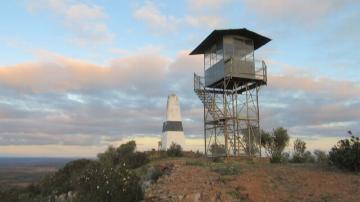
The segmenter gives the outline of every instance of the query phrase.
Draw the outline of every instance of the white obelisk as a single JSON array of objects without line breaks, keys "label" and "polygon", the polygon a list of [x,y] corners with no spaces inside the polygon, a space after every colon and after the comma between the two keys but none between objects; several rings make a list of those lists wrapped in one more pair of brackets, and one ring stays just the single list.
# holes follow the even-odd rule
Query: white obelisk
[{"label": "white obelisk", "polygon": [[168,95],[167,105],[166,120],[163,124],[162,136],[161,145],[162,150],[166,150],[170,147],[172,143],[174,143],[180,145],[184,150],[185,143],[185,139],[183,130],[182,121],[179,102],[179,98],[174,94],[173,94],[169,96]]}]

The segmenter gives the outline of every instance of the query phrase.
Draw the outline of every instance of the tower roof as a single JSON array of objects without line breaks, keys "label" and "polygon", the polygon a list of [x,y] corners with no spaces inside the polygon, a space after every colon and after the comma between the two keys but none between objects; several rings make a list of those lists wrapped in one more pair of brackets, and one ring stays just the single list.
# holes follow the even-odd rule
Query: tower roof
[{"label": "tower roof", "polygon": [[259,48],[272,40],[271,39],[246,29],[247,28],[244,28],[240,29],[232,29],[218,30],[214,30],[211,34],[207,36],[207,38],[202,41],[190,54],[190,55],[203,54],[207,50],[220,39],[225,35],[236,35],[243,36],[252,40],[253,40],[254,44],[254,50],[255,50]]}]

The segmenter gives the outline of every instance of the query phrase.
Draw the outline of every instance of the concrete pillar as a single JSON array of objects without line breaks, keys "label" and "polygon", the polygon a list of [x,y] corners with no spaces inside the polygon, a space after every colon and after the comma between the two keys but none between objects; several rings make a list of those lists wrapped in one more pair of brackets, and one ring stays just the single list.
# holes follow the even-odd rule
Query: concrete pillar
[{"label": "concrete pillar", "polygon": [[169,96],[168,96],[166,112],[166,120],[163,124],[162,136],[161,145],[162,149],[164,150],[168,149],[171,145],[173,143],[180,145],[184,150],[185,143],[185,139],[183,130],[182,121],[179,102],[179,98],[174,94],[173,94]]}]

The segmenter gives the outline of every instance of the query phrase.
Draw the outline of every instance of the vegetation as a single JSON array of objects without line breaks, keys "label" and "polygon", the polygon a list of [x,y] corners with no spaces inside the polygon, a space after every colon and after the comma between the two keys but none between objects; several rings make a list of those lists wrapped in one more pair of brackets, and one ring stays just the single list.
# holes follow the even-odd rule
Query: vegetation
[{"label": "vegetation", "polygon": [[235,175],[239,174],[240,170],[240,165],[238,164],[233,164],[219,163],[215,163],[210,165],[210,169],[215,172],[220,174],[221,175]]},{"label": "vegetation", "polygon": [[129,141],[128,143],[120,145],[117,149],[111,146],[103,153],[98,154],[98,157],[99,161],[110,166],[114,166],[115,167],[124,163],[125,163],[126,167],[132,169],[137,168],[149,162],[149,160],[146,154],[142,152],[135,152],[136,146],[136,145],[135,141]]},{"label": "vegetation", "polygon": [[341,140],[333,147],[329,153],[329,159],[332,164],[341,169],[346,169],[352,171],[360,171],[360,141],[359,137],[351,136],[351,138],[349,139],[345,139]]},{"label": "vegetation", "polygon": [[177,144],[173,143],[172,143],[169,148],[166,152],[169,157],[179,157],[183,156],[183,152],[181,146]]},{"label": "vegetation", "polygon": [[78,185],[76,199],[80,201],[139,201],[142,199],[143,195],[139,181],[139,178],[130,170],[127,167],[124,163],[116,168],[111,167],[106,164],[103,164],[99,162],[94,162],[87,167],[79,178],[77,185]]},{"label": "vegetation", "polygon": [[222,157],[226,155],[226,150],[225,145],[221,144],[216,144],[216,143],[211,145],[209,150],[211,153],[212,157],[212,161],[215,162],[220,162],[222,161]]},{"label": "vegetation", "polygon": [[[219,144],[214,144],[210,146],[209,150],[214,157],[212,163],[206,163],[199,158],[203,155],[199,152],[183,152],[181,146],[173,143],[167,151],[160,151],[136,152],[136,141],[131,141],[116,147],[109,147],[105,152],[98,154],[98,159],[94,160],[84,159],[75,160],[70,162],[56,172],[47,176],[37,183],[23,188],[0,187],[0,200],[6,202],[13,202],[72,201],[76,202],[87,201],[104,201],[108,202],[115,201],[142,201],[146,187],[157,181],[161,176],[169,174],[174,165],[170,164],[165,165],[149,164],[150,160],[156,160],[168,157],[176,157],[185,156],[187,160],[184,165],[206,167],[224,177],[228,177],[243,172],[245,164],[223,162],[222,158],[226,153],[225,145]],[[291,158],[289,153],[283,152],[289,141],[289,136],[286,129],[281,127],[275,129],[270,133],[261,130],[261,144],[270,158],[272,163],[284,163],[288,162],[301,163],[313,163],[326,164],[330,163],[340,168],[355,171],[360,171],[360,142],[359,137],[352,136],[348,139],[341,140],[333,147],[328,155],[324,152],[319,150],[315,150],[313,155],[310,151],[306,151],[306,142],[300,139],[296,139],[293,146],[294,152]],[[242,194],[241,190],[235,190],[230,194],[235,198],[241,198]]]},{"label": "vegetation", "polygon": [[200,160],[196,159],[198,160],[189,160],[185,161],[185,165],[194,166],[204,166],[204,162]]},{"label": "vegetation", "polygon": [[316,163],[321,164],[328,164],[329,162],[329,158],[327,154],[323,151],[319,150],[315,150],[314,152],[315,158]]},{"label": "vegetation", "polygon": [[143,191],[140,182],[140,178],[135,174],[134,169],[141,167],[149,162],[147,155],[142,152],[135,152],[136,144],[133,140],[129,142],[121,145],[117,148],[109,147],[105,152],[98,155],[98,160],[92,160],[82,159],[73,161],[68,163],[64,167],[53,174],[49,175],[39,182],[25,188],[14,188],[8,189],[4,188],[0,189],[0,198],[2,202],[29,202],[34,201],[38,202],[47,201],[103,201],[109,202],[114,201],[122,201],[126,202],[141,201],[143,197]]},{"label": "vegetation", "polygon": [[283,162],[283,151],[288,144],[290,138],[288,134],[286,129],[280,127],[275,129],[274,129],[272,133],[267,132],[265,131],[261,131],[261,146],[265,148],[265,150],[270,157],[270,162],[275,163]]},{"label": "vegetation", "polygon": [[306,142],[300,139],[296,139],[294,142],[294,152],[292,162],[295,163],[313,163],[315,162],[315,158],[310,151],[306,151]]},{"label": "vegetation", "polygon": [[[259,149],[257,145],[259,144],[259,136],[257,130],[254,129],[257,127],[253,126],[251,126],[248,128],[242,129],[242,134],[244,134],[243,138],[244,144],[245,142],[244,148],[245,146],[244,150],[245,154],[249,155],[253,155],[259,152]],[[248,135],[251,133],[256,133],[253,135]]]}]

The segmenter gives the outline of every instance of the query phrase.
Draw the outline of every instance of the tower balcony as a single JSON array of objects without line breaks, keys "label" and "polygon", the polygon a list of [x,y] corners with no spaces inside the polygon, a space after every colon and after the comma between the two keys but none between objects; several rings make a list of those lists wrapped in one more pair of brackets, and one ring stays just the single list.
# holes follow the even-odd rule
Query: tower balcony
[{"label": "tower balcony", "polygon": [[251,83],[255,83],[259,85],[266,85],[267,81],[267,67],[265,62],[260,60],[253,60],[249,61],[243,60],[236,58],[229,58],[227,59],[218,61],[218,62],[205,70],[205,86],[211,88],[218,88],[233,89],[237,87]]}]

